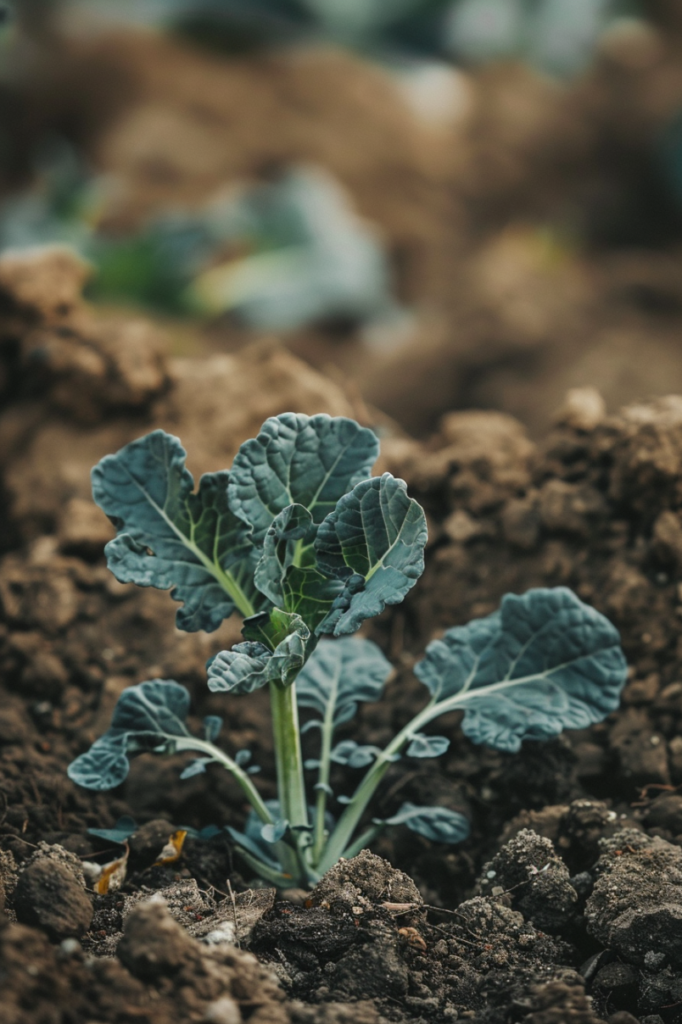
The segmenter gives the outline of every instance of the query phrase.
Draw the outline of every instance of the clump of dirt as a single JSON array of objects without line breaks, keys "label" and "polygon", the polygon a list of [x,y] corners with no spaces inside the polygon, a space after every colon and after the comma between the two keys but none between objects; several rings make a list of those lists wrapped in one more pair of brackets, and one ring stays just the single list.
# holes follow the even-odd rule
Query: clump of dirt
[{"label": "clump of dirt", "polygon": [[284,996],[275,979],[258,962],[254,956],[230,944],[200,945],[172,917],[163,899],[148,899],[131,913],[117,948],[117,957],[87,958],[76,939],[68,939],[53,947],[40,931],[17,924],[6,924],[0,931],[0,961],[3,971],[3,1019],[10,1024],[31,1024],[36,1020],[56,1021],[96,1019],[112,1023],[132,1019],[153,1022],[205,1020],[209,1024],[241,1024],[243,1011],[256,1024],[288,1024],[291,1018],[283,1005]]}]

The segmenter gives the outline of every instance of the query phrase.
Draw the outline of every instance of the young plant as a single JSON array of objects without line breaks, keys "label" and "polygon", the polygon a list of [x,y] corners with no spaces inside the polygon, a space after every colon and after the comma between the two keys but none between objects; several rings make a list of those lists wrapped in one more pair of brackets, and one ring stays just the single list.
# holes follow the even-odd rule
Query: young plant
[{"label": "young plant", "polygon": [[[245,861],[261,877],[279,885],[311,885],[341,857],[354,856],[387,826],[403,824],[434,841],[457,843],[469,834],[467,818],[450,808],[403,805],[391,819],[374,818],[358,833],[369,804],[389,768],[399,757],[434,758],[447,751],[450,739],[422,731],[441,715],[461,708],[464,733],[473,741],[514,753],[525,739],[539,740],[601,720],[617,707],[627,668],[613,624],[565,588],[532,590],[523,596],[507,595],[496,613],[451,629],[430,644],[414,671],[429,692],[428,702],[384,749],[334,739],[338,727],[354,718],[359,702],[380,700],[391,666],[375,643],[352,636],[365,621],[402,600],[423,572],[427,531],[423,510],[393,475],[369,476],[379,451],[376,434],[349,419],[286,413],[267,420],[256,438],[243,443],[230,470],[202,476],[196,494],[180,441],[159,429],[103,459],[93,471],[93,495],[119,531],[106,548],[108,564],[118,580],[166,589],[182,604],[175,618],[180,629],[213,631],[234,611],[243,616],[243,641],[208,662],[208,686],[212,691],[245,694],[265,685],[269,688],[279,799],[264,802],[253,781],[248,750],[230,756],[216,744],[222,719],[209,715],[199,738],[188,730],[189,693],[175,681],[154,679],[126,689],[118,701],[109,730],[69,766],[70,778],[89,789],[107,790],[124,782],[132,755],[144,751],[169,754],[190,751],[199,755],[181,774],[186,779],[216,762],[231,772],[252,807],[243,833],[227,828]],[[331,763],[367,770],[336,819],[329,813]],[[301,732],[319,730],[319,755],[303,762]],[[313,713],[303,730],[299,729],[298,707]],[[305,771],[314,773],[311,802],[305,784]]]}]

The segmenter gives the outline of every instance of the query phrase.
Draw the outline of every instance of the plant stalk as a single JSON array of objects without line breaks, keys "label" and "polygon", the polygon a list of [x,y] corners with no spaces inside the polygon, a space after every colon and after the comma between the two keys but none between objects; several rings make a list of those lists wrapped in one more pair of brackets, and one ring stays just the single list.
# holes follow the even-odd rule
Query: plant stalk
[{"label": "plant stalk", "polygon": [[270,695],[280,808],[282,817],[292,826],[308,826],[308,812],[304,784],[303,765],[295,687],[295,683],[283,688],[275,683],[270,683]]},{"label": "plant stalk", "polygon": [[321,739],[320,762],[318,777],[318,790],[317,790],[312,857],[312,864],[317,866],[322,856],[326,838],[325,819],[330,773],[330,759],[334,727],[334,714],[336,706],[336,691],[338,680],[335,680],[333,693],[327,705],[321,731]]},{"label": "plant stalk", "polygon": [[[467,702],[481,696],[476,690],[464,688],[457,693],[438,702],[435,697],[400,731],[381,753],[366,774],[340,819],[326,846],[324,854],[318,865],[318,870],[323,874],[333,866],[344,853],[367,806],[391,764],[391,756],[399,752],[415,732],[437,717],[463,707]],[[485,691],[486,697],[538,679],[537,673],[526,677],[504,680],[486,687]]]},{"label": "plant stalk", "polygon": [[260,794],[251,780],[250,776],[232,759],[216,746],[210,742],[201,740],[195,737],[178,738],[175,744],[175,749],[179,752],[189,750],[203,753],[209,756],[232,774],[242,789],[250,804],[264,823],[273,823],[273,819]]},{"label": "plant stalk", "polygon": [[330,837],[318,866],[318,870],[323,874],[328,870],[343,856],[355,830],[370,800],[392,763],[391,757],[400,751],[414,733],[434,717],[434,708],[438,706],[432,701],[402,729],[378,756],[358,787],[351,801],[342,815]]}]

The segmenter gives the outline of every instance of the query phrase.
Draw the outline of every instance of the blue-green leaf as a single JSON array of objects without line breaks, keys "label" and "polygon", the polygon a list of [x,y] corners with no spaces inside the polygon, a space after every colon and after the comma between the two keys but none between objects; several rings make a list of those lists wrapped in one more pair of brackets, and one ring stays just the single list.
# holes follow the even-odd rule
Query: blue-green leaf
[{"label": "blue-green leaf", "polygon": [[261,557],[256,567],[254,578],[257,587],[274,605],[284,606],[284,597],[283,584],[287,570],[293,563],[298,549],[314,539],[315,530],[310,512],[301,504],[292,504],[283,509],[272,521],[265,535]]},{"label": "blue-green leaf", "polygon": [[285,413],[265,421],[257,438],[249,440],[242,445],[233,463],[228,490],[230,507],[243,522],[253,527],[253,539],[257,546],[261,544],[274,518],[288,506],[298,504],[309,510],[314,524],[318,525],[335,507],[339,499],[359,481],[367,477],[378,455],[378,439],[373,432],[350,419],[319,414],[312,417],[301,414]]},{"label": "blue-green leaf", "polygon": [[321,640],[316,649],[300,673],[297,680],[297,699],[300,706],[313,709],[323,718],[330,712],[334,728],[356,716],[358,702],[369,702],[379,700],[392,667],[376,644],[369,640],[355,637],[344,637],[338,640]]},{"label": "blue-green leaf", "polygon": [[[240,832],[232,827],[226,825],[225,829],[236,844],[252,856],[262,860],[272,870],[282,870],[272,848],[272,843],[264,838],[262,834],[263,822],[255,811],[251,810],[247,816],[244,832]],[[275,823],[281,820],[281,808],[278,800],[268,800],[264,803]]]},{"label": "blue-green leaf", "polygon": [[172,598],[185,604],[177,613],[177,627],[190,631],[214,631],[243,601],[243,594],[253,594],[254,550],[247,525],[232,513],[227,502],[228,472],[205,474],[201,479],[198,493],[193,494],[193,478],[185,466],[186,453],[178,439],[159,429],[125,446],[114,455],[106,456],[92,471],[93,497],[118,529],[118,535],[105,549],[109,567],[119,581],[172,590]]},{"label": "blue-green leaf", "polygon": [[415,666],[415,673],[438,702],[448,701],[465,709],[462,731],[475,743],[482,743],[510,752],[518,750],[523,739],[547,739],[567,728],[581,729],[601,720],[618,706],[627,671],[618,631],[604,616],[582,602],[568,588],[534,589],[522,596],[505,595],[499,611],[461,627],[454,627],[428,646],[424,660]]},{"label": "blue-green leaf", "polygon": [[[287,686],[293,682],[308,656],[310,644],[314,641],[308,628],[300,617],[273,609],[269,615],[286,618],[289,631],[273,648],[269,646],[271,633],[263,632],[269,644],[253,640],[248,640],[235,646],[229,651],[220,652],[213,660],[208,669],[208,687],[215,692],[233,692],[237,694],[248,693],[270,682],[275,682]],[[262,628],[266,631],[270,620],[263,619]]]},{"label": "blue-green leaf", "polygon": [[[428,807],[421,807],[406,801],[397,813],[390,818],[383,820],[386,825],[395,825],[404,824],[413,831],[433,841],[452,844],[461,842],[467,838],[470,833],[469,823],[465,816],[448,808],[438,806]],[[376,824],[381,824],[383,819],[373,819]]]},{"label": "blue-green leaf", "polygon": [[224,830],[220,827],[215,825],[208,825],[197,832],[196,830],[190,830],[189,827],[185,827],[187,831],[191,834],[193,838],[199,839],[201,841],[208,841],[217,836]]},{"label": "blue-green leaf", "polygon": [[93,744],[91,748],[70,764],[68,774],[72,781],[86,788],[96,790],[108,790],[122,783],[129,772],[129,756],[143,751],[172,752],[176,747],[178,741],[191,735],[185,725],[190,699],[187,689],[173,681],[155,679],[125,689],[118,700],[109,730]]},{"label": "blue-green leaf", "polygon": [[229,651],[222,651],[213,660],[208,670],[208,688],[214,692],[233,692],[237,694],[249,693],[267,684],[269,679],[266,669],[273,653],[264,644],[248,641],[236,645]]},{"label": "blue-green leaf", "polygon": [[208,742],[214,743],[221,731],[223,724],[223,718],[215,715],[210,715],[205,717],[203,721],[204,737]]},{"label": "blue-green leaf", "polygon": [[274,652],[281,642],[285,640],[291,633],[303,628],[302,620],[296,615],[278,608],[272,608],[244,620],[242,626],[242,634],[245,640],[263,644],[270,652]]},{"label": "blue-green leaf", "polygon": [[289,822],[284,819],[279,819],[274,822],[262,825],[260,832],[261,838],[270,844],[274,844],[280,841],[286,833],[289,827]]},{"label": "blue-green leaf", "polygon": [[[325,576],[312,566],[301,567],[293,565],[288,568],[283,581],[284,606],[288,611],[300,615],[312,631],[319,636],[329,615],[333,613],[338,601],[345,594],[346,586],[343,581]],[[343,608],[348,607],[345,602]]]},{"label": "blue-green leaf", "polygon": [[119,844],[123,843],[135,832],[138,827],[134,819],[128,815],[124,815],[118,819],[114,827],[110,829],[105,829],[89,828],[87,833],[111,842]]},{"label": "blue-green leaf", "polygon": [[427,528],[424,512],[415,500],[408,497],[406,483],[386,473],[379,477],[363,480],[339,501],[335,509],[321,525],[315,543],[316,562],[321,570],[344,580],[361,577],[365,584],[350,597],[347,610],[329,616],[319,629],[339,635],[354,633],[365,619],[378,615],[387,606],[401,602],[424,570],[424,549],[427,539]]},{"label": "blue-green leaf", "polygon": [[421,758],[430,758],[440,756],[447,751],[450,745],[450,740],[442,736],[431,736],[423,734],[416,734],[411,737],[410,744],[406,752],[408,757]]},{"label": "blue-green leaf", "polygon": [[381,748],[373,745],[360,745],[351,740],[344,740],[335,746],[331,752],[330,757],[331,761],[341,764],[347,765],[352,768],[358,768],[365,767],[372,763],[381,752]]},{"label": "blue-green leaf", "polygon": [[202,758],[198,758],[189,763],[183,770],[180,775],[180,780],[185,780],[193,777],[199,774],[205,773],[207,764],[211,763],[213,759],[210,757],[206,757]]},{"label": "blue-green leaf", "polygon": [[[278,861],[267,848],[265,841],[261,837],[259,831],[258,840],[229,826],[225,826],[225,830],[236,845],[259,860],[264,862],[269,869],[274,870],[281,871],[281,867]],[[260,819],[257,819],[261,825]]]}]

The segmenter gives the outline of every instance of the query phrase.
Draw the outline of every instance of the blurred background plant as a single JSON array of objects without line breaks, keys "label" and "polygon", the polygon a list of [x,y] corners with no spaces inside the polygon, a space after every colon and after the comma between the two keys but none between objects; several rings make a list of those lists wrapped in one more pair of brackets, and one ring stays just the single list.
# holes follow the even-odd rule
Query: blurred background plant
[{"label": "blurred background plant", "polygon": [[227,52],[274,45],[334,43],[398,65],[402,61],[433,59],[460,60],[473,63],[507,57],[521,58],[550,73],[570,76],[588,65],[600,36],[619,19],[638,15],[637,0],[137,0],[72,0],[74,12],[97,9],[104,18],[160,25]]},{"label": "blurred background plant", "polygon": [[[483,404],[515,413],[536,430],[564,388],[587,382],[603,387],[608,403],[682,384],[676,337],[682,294],[676,278],[682,224],[682,13],[669,0],[242,0],[26,0],[0,9],[0,246],[6,250],[57,242],[75,248],[94,267],[89,296],[99,303],[140,306],[192,323],[207,347],[230,351],[264,332],[279,334],[293,350],[319,368],[335,364],[365,397],[413,431],[429,429],[444,409]],[[633,372],[633,356],[646,344],[656,349],[642,372]]]}]

